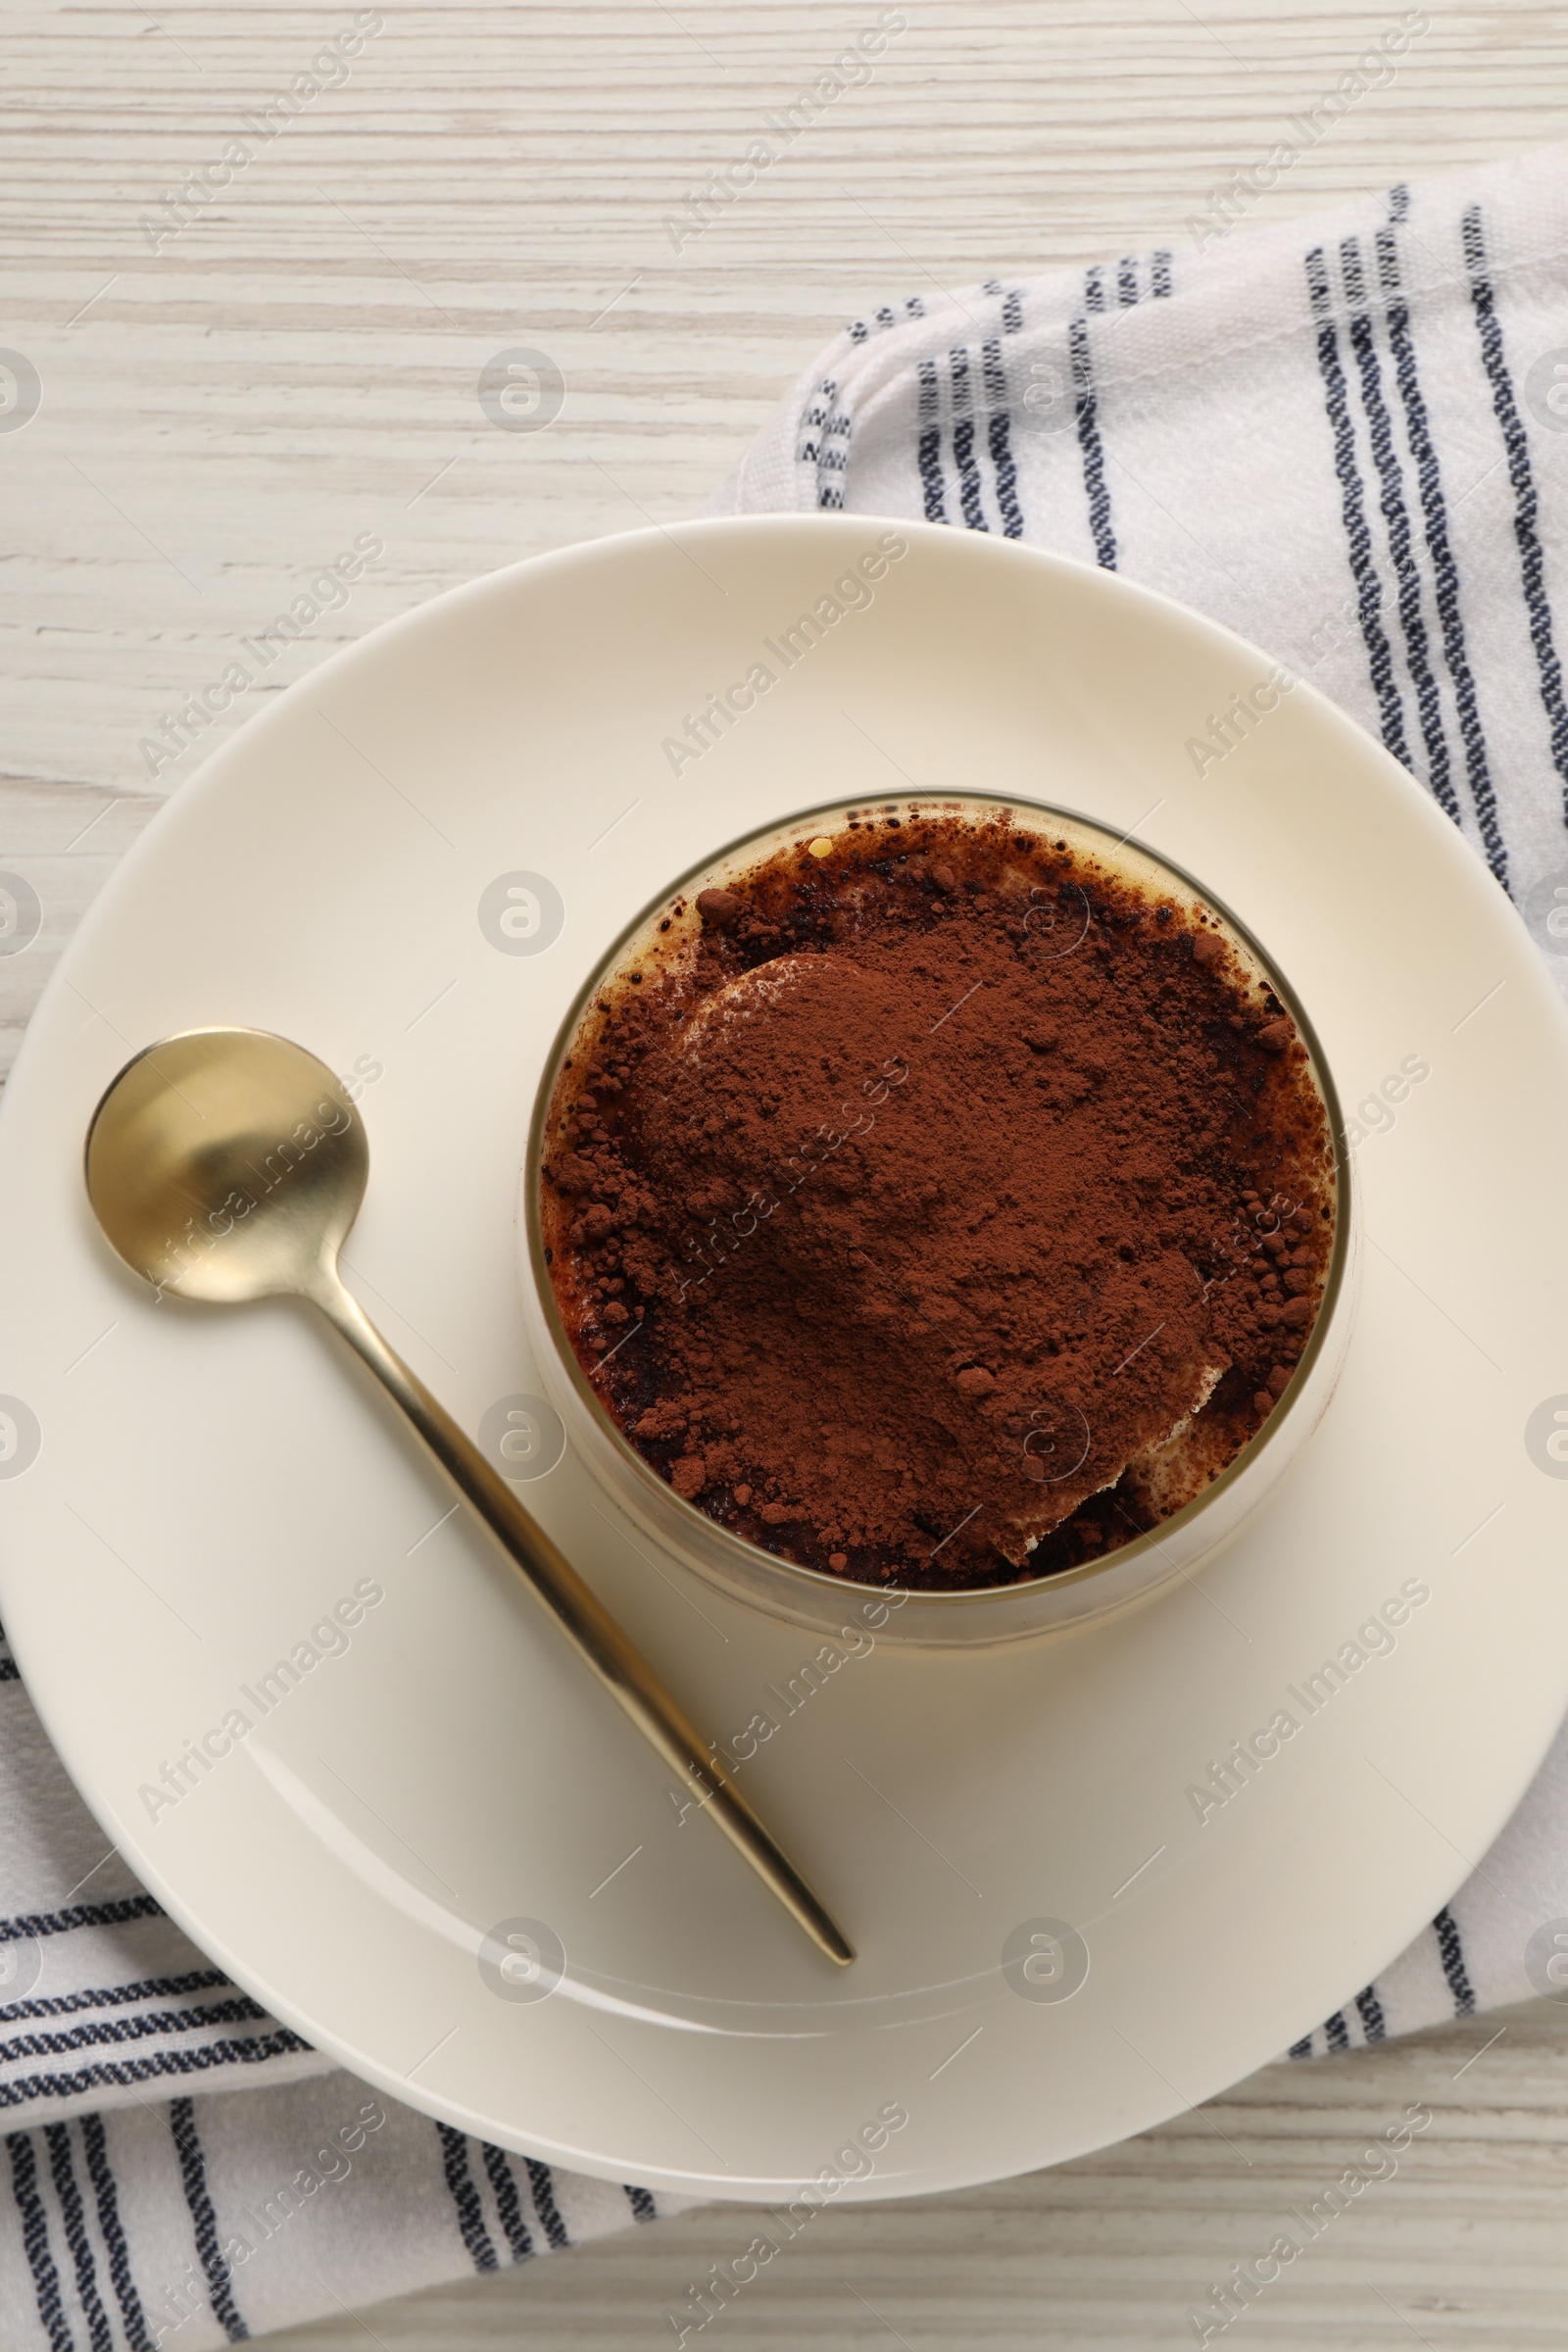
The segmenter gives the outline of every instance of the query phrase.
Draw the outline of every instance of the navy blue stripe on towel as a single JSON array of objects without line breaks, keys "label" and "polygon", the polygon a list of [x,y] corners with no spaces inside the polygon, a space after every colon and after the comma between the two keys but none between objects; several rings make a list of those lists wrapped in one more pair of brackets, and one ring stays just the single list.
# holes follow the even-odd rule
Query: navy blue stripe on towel
[{"label": "navy blue stripe on towel", "polygon": [[[1446,498],[1416,360],[1407,306],[1403,300],[1396,239],[1392,225],[1379,230],[1375,239],[1380,287],[1388,303],[1386,322],[1410,450],[1415,464],[1444,654],[1452,682],[1471,798],[1490,867],[1500,883],[1507,887],[1507,857],[1500,830],[1474,675],[1470,666],[1460,601],[1459,574],[1449,538]],[[1408,191],[1398,187],[1391,194],[1391,222],[1402,220],[1407,209]]]},{"label": "navy blue stripe on towel", "polygon": [[485,2273],[499,2269],[498,2258],[484,2222],[479,2192],[469,2166],[465,2134],[443,2122],[436,2125],[442,2147],[444,2176],[453,2202],[460,2234],[476,2272]]},{"label": "navy blue stripe on towel", "polygon": [[1412,554],[1410,521],[1390,416],[1383,394],[1381,369],[1368,310],[1364,270],[1357,240],[1347,237],[1340,247],[1347,300],[1349,307],[1348,337],[1355,361],[1373,459],[1379,478],[1381,508],[1397,587],[1397,607],[1432,791],[1446,812],[1457,825],[1461,813],[1450,776],[1450,760],[1438,684],[1430,663],[1420,574]]},{"label": "navy blue stripe on towel", "polygon": [[934,361],[926,358],[917,362],[918,403],[917,460],[922,486],[925,520],[941,523],[947,522],[942,470],[938,377]]},{"label": "navy blue stripe on towel", "polygon": [[258,2064],[275,2056],[307,2051],[311,2046],[289,2029],[280,2028],[270,2034],[172,2049],[135,2060],[96,2062],[69,2072],[36,2074],[0,2084],[0,2109],[23,2106],[33,2098],[73,2096],[108,2084],[126,2086],[163,2077],[207,2073],[225,2066]]},{"label": "navy blue stripe on towel", "polygon": [[90,2114],[81,2119],[82,2141],[95,2197],[101,2236],[108,2256],[110,2273],[130,2352],[156,2352],[130,2267],[129,2251],[119,2209],[118,2192],[108,2153],[106,2131],[101,2117]]},{"label": "navy blue stripe on towel", "polygon": [[523,2216],[517,2187],[507,2153],[491,2143],[480,2142],[482,2158],[496,2200],[497,2212],[514,2263],[519,2264],[532,2258],[535,2248]]},{"label": "navy blue stripe on towel", "polygon": [[1024,526],[1017,491],[1016,468],[1010,446],[1010,424],[1001,340],[993,338],[984,345],[982,355],[987,404],[991,411],[988,431],[988,443],[995,477],[998,506],[1003,519],[1004,535],[1011,539],[1022,539]]},{"label": "navy blue stripe on towel", "polygon": [[92,2352],[114,2352],[113,2331],[98,2289],[96,2264],[87,2230],[85,2214],[74,2165],[69,2128],[62,2123],[45,2127],[44,2136],[67,2243],[74,2265],[78,2299],[86,2321]]},{"label": "navy blue stripe on towel", "polygon": [[1391,651],[1381,616],[1382,592],[1373,561],[1345,379],[1333,317],[1326,259],[1320,247],[1307,254],[1305,266],[1312,312],[1317,322],[1317,355],[1323,381],[1351,572],[1357,591],[1361,628],[1368,655],[1371,682],[1379,706],[1382,735],[1386,748],[1408,768],[1411,764],[1405,738],[1402,706],[1395,680]]},{"label": "navy blue stripe on towel", "polygon": [[37,2186],[36,2160],[30,2133],[20,2132],[8,2135],[14,2198],[22,2226],[24,2247],[31,2274],[38,2313],[52,2352],[74,2352],[75,2339],[64,2310],[58,2274],[50,2247],[47,2215]]},{"label": "navy blue stripe on towel", "polygon": [[950,353],[953,411],[955,418],[953,437],[954,456],[958,475],[960,506],[965,526],[972,530],[989,530],[983,512],[981,474],[974,454],[976,424],[972,412],[969,355],[964,347],[956,347]]},{"label": "navy blue stripe on towel", "polygon": [[220,1971],[208,1969],[188,1972],[180,1976],[149,1979],[110,1987],[84,1988],[63,1995],[28,1998],[0,2006],[0,2026],[23,2019],[63,2015],[89,2008],[117,2007],[151,1998],[166,1998],[216,1987],[231,1987],[231,1982]]},{"label": "navy blue stripe on towel", "polygon": [[1456,2018],[1474,2014],[1476,1998],[1468,1974],[1457,1924],[1446,1905],[1436,1916],[1432,1924],[1437,1937],[1442,1966],[1453,1999]]},{"label": "navy blue stripe on towel", "polygon": [[41,1938],[86,1927],[122,1924],[136,1919],[166,1916],[154,1897],[146,1894],[71,1907],[60,1912],[23,1915],[0,1920],[0,1942],[27,1937]]},{"label": "navy blue stripe on towel", "polygon": [[[1530,633],[1537,660],[1542,698],[1548,718],[1553,762],[1568,789],[1568,708],[1564,701],[1561,668],[1554,642],[1550,607],[1544,584],[1544,558],[1538,530],[1539,497],[1534,483],[1527,434],[1518,412],[1487,267],[1482,212],[1478,203],[1463,215],[1461,235],[1484,364],[1493,391],[1494,407],[1502,435],[1510,482],[1515,498],[1515,536],[1519,548]],[[1564,815],[1568,818],[1568,790],[1564,791]]]},{"label": "navy blue stripe on towel", "polygon": [[551,2167],[538,2160],[526,2157],[525,2161],[533,2193],[535,2208],[553,2249],[564,2249],[571,2243],[559,2208]]},{"label": "navy blue stripe on towel", "polygon": [[231,1998],[201,2007],[172,2011],[157,2011],[137,2016],[89,2020],[63,2032],[31,2032],[0,2041],[0,2065],[9,2065],[22,2058],[68,2054],[78,2049],[198,2030],[208,2026],[246,2022],[265,2022],[267,2014],[250,1996],[236,1993]]},{"label": "navy blue stripe on towel", "polygon": [[1386,2038],[1386,2022],[1383,2008],[1372,1984],[1355,1995],[1355,2004],[1362,2023],[1366,2040],[1369,2045]]},{"label": "navy blue stripe on towel", "polygon": [[[1098,564],[1106,569],[1117,568],[1117,547],[1112,525],[1110,496],[1105,482],[1104,456],[1100,431],[1087,319],[1082,318],[1073,320],[1069,328],[1069,356],[1075,399],[1076,419],[1090,525]],[[1092,284],[1098,283],[1095,272],[1090,272]]]},{"label": "navy blue stripe on towel", "polygon": [[216,2216],[208,2184],[205,2158],[195,2121],[195,2102],[187,2096],[171,2102],[170,2124],[179,2164],[185,2199],[190,2214],[197,2252],[207,2282],[213,2312],[230,2342],[248,2340],[250,2331],[236,2305],[230,2286],[230,2270],[220,2248]]}]

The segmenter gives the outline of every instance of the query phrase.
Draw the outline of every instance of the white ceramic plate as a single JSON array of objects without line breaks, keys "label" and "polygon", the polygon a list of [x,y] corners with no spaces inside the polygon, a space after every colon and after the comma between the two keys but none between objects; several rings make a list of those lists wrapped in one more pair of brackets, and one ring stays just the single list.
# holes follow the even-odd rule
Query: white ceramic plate
[{"label": "white ceramic plate", "polygon": [[[901,525],[904,554],[788,669],[775,648],[886,527],[848,517],[716,522],[571,549],[443,597],[324,665],[248,726],[181,792],[93,906],[30,1028],[0,1125],[1,1388],[36,1415],[42,1450],[0,1484],[0,1607],[51,1734],[106,1829],[187,1930],[275,2013],[390,2093],[511,2146],[607,2176],[771,2199],[817,2173],[890,2103],[908,2115],[845,2197],[945,2188],[1065,2158],[1144,2127],[1236,2079],[1347,1999],[1428,1920],[1517,1801],[1568,1701],[1567,1488],[1526,1453],[1525,1420],[1563,1382],[1560,1191],[1568,1154],[1568,1035],[1535,948],[1459,838],[1389,759],[1302,685],[1200,781],[1185,745],[1270,664],[1235,637],[1112,577],[976,536]],[[526,1495],[710,1731],[726,1740],[762,1707],[784,1718],[744,1785],[860,1947],[853,1972],[830,1972],[707,1823],[672,1806],[663,1772],[461,1517],[326,1330],[285,1305],[227,1313],[154,1302],[98,1242],[81,1190],[81,1139],[97,1095],[130,1050],[178,1027],[235,1021],[283,1031],[363,1079],[373,1169],[349,1279],[420,1373],[469,1426],[539,1383],[522,1350],[513,1206],[536,1069],[578,979],[636,908],[708,848],[800,806],[913,785],[1031,793],[1130,829],[1206,881],[1267,942],[1302,994],[1350,1106],[1390,1080],[1398,1104],[1357,1152],[1369,1245],[1347,1374],[1312,1447],[1262,1517],[1195,1582],[1099,1633],[1016,1653],[856,1658],[787,1716],[775,1701],[813,1644],[723,1602],[628,1534],[568,1455]],[[483,1932],[527,1918],[561,1938],[568,1974],[545,2000],[498,1998],[476,1959]],[[1431,1596],[1311,1715],[1289,1696],[1413,1578]],[[385,1595],[262,1717],[249,1691],[365,1578]],[[678,776],[664,739],[760,662],[777,680]],[[1201,1823],[1188,1788],[1284,1708],[1298,1733]],[[236,1707],[256,1728],[154,1819],[141,1789]],[[1049,1945],[1032,1986],[1001,1965],[1045,1920],[1069,1923],[1090,1954],[1088,1980],[1064,2001]],[[542,946],[517,874],[546,877],[564,916]]]}]

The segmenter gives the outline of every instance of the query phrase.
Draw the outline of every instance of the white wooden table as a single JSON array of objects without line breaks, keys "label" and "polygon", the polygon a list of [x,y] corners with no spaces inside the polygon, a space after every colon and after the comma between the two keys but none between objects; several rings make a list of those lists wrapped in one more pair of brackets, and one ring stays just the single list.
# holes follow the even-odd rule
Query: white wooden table
[{"label": "white wooden table", "polygon": [[[139,748],[362,533],[385,547],[344,607],[323,612],[201,742],[210,743],[342,640],[480,570],[567,541],[692,513],[811,353],[847,318],[882,298],[1185,238],[1184,221],[1217,181],[1265,153],[1399,10],[1289,0],[899,0],[907,29],[758,185],[677,254],[663,220],[879,13],[879,0],[578,0],[575,6],[393,1],[341,86],[326,90],[185,219],[161,204],[357,14],[352,0],[54,1],[9,18],[2,343],[37,367],[43,405],[24,430],[0,434],[6,703],[0,862],[28,876],[45,906],[34,946],[0,963],[1,1068],[73,924],[138,829],[202,754],[153,760]],[[1308,2346],[1568,2346],[1568,2016],[1543,2006],[1339,2062],[1270,2069],[1207,2108],[1098,2157],[980,2193],[825,2215],[714,2330],[731,2352],[809,2338],[823,2346],[1151,2347],[1196,2341],[1187,2310],[1348,2163],[1360,2134],[1419,2097],[1436,2117],[1399,2173],[1340,2220],[1230,2335]],[[1431,22],[1391,83],[1346,116],[1252,215],[1257,220],[1560,135],[1568,19],[1542,0],[1426,3]],[[368,2315],[376,2339],[399,2352],[458,2352],[525,2339],[541,2352],[621,2352],[670,2339],[664,2310],[735,2243],[736,2216],[717,2211]],[[517,344],[545,349],[565,376],[564,408],[545,432],[497,432],[475,396],[484,362]],[[274,2340],[298,2352],[366,2341],[346,2318]]]}]

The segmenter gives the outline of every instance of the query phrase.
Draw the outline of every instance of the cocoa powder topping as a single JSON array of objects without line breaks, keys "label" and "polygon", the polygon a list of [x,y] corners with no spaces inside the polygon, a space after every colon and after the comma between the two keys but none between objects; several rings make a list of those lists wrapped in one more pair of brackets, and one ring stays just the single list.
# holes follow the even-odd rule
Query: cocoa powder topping
[{"label": "cocoa powder topping", "polygon": [[1334,1172],[1327,1123],[1294,1024],[1233,941],[1184,903],[1068,846],[999,818],[870,814],[701,895],[656,952],[638,950],[639,983],[603,989],[559,1079],[548,1124],[543,1200],[553,1279],[568,1333],[607,1409],[679,1495],[766,1549],[840,1576],[932,1588],[1007,1582],[1094,1560],[1181,1506],[1228,1462],[1284,1395],[1317,1311],[1333,1237]]}]

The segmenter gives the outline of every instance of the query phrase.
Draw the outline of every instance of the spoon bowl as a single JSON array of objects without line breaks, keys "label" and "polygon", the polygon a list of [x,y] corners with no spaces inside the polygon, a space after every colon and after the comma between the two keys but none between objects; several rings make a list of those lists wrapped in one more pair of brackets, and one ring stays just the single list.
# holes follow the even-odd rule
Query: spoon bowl
[{"label": "spoon bowl", "polygon": [[182,1033],[148,1049],[125,1066],[97,1108],[86,1141],[86,1181],[91,1205],[116,1251],[156,1290],[213,1303],[239,1303],[287,1293],[315,1296],[358,1214],[369,1174],[364,1126],[331,1070],[301,1047],[264,1032],[215,1028]]}]

